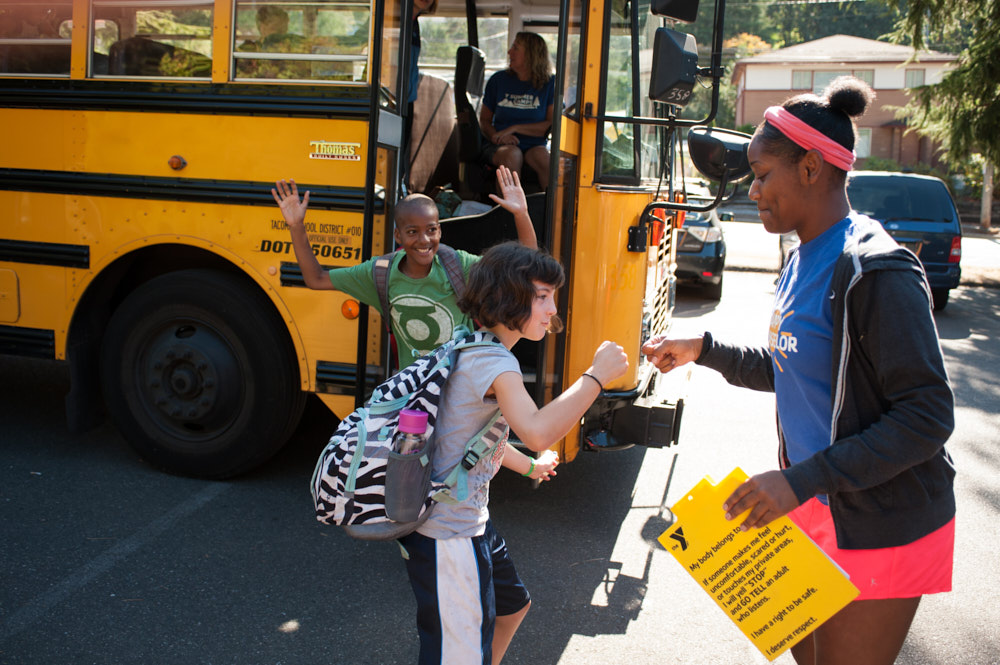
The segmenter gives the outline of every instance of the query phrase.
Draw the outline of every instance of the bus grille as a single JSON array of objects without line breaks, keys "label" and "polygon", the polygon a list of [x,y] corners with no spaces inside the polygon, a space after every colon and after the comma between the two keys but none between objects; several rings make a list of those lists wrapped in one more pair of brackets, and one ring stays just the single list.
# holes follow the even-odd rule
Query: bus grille
[{"label": "bus grille", "polygon": [[655,296],[651,305],[652,316],[651,327],[651,333],[656,334],[666,332],[669,326],[675,299],[675,284],[672,267],[673,261],[671,252],[674,234],[671,228],[666,234],[665,232],[658,248],[656,268],[657,273],[654,277],[656,284]]}]

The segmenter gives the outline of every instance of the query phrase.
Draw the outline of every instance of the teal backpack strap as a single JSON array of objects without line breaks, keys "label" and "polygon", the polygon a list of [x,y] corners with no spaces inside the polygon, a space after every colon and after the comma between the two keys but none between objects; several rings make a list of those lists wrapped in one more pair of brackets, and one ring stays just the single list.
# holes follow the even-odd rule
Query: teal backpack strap
[{"label": "teal backpack strap", "polygon": [[356,487],[357,473],[363,457],[367,441],[368,432],[365,426],[365,419],[368,415],[367,410],[362,410],[363,412],[357,426],[358,438],[348,472],[347,479],[345,485],[345,495],[349,498],[353,497]]},{"label": "teal backpack strap", "polygon": [[[462,502],[468,498],[468,473],[482,459],[492,453],[503,439],[503,433],[506,428],[506,424],[498,427],[496,422],[500,419],[501,415],[499,409],[488,423],[466,444],[464,453],[461,462],[455,466],[444,481],[446,488],[439,491],[433,497],[435,501],[452,504]],[[494,436],[488,436],[494,428],[498,429]]]}]

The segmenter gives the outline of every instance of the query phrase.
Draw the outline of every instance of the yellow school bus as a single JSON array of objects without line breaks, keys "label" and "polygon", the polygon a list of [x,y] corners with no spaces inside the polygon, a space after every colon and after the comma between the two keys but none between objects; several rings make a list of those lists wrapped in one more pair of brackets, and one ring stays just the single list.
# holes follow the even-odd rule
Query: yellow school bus
[{"label": "yellow school bus", "polygon": [[[489,177],[469,156],[470,120],[488,70],[504,67],[502,54],[518,29],[538,30],[552,44],[560,109],[551,129],[551,188],[528,195],[540,242],[566,265],[568,281],[560,296],[567,332],[518,350],[526,379],[540,403],[551,398],[586,370],[600,341],[613,339],[628,349],[629,373],[607,389],[578,427],[556,446],[565,461],[583,449],[676,444],[682,405],[654,395],[654,373],[637,353],[645,336],[667,328],[674,298],[673,159],[680,122],[675,117],[698,76],[719,77],[687,62],[652,102],[648,93],[663,30],[675,20],[651,13],[649,3],[608,0],[539,0],[498,3],[442,0],[426,24],[420,65],[431,56],[433,21],[459,21],[468,28],[454,46],[454,66],[427,61],[415,106],[408,106],[413,6],[400,0],[0,0],[0,124],[7,129],[0,155],[0,352],[67,361],[72,375],[66,410],[71,429],[85,429],[108,413],[127,441],[153,463],[170,471],[220,479],[248,470],[273,454],[295,430],[310,392],[341,417],[361,402],[389,367],[389,346],[378,315],[341,294],[306,289],[270,189],[275,179],[292,177],[312,194],[306,227],[315,253],[326,267],[349,266],[391,249],[391,207],[407,190],[432,191],[446,175],[453,191],[483,201]],[[512,222],[500,208],[443,220],[443,241],[474,252],[514,234]],[[501,56],[479,49],[479,26],[488,21]]]}]

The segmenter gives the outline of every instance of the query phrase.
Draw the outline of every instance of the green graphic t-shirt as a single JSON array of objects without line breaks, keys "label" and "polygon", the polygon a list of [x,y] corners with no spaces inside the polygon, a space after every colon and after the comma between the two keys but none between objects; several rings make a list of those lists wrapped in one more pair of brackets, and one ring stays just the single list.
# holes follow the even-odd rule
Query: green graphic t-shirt
[{"label": "green graphic t-shirt", "polygon": [[[400,250],[393,258],[388,277],[388,296],[391,312],[391,329],[396,339],[400,369],[451,339],[454,327],[462,325],[474,331],[474,322],[459,310],[454,292],[439,257],[435,256],[429,276],[421,279],[410,278],[399,270],[399,264],[405,254]],[[382,315],[373,275],[374,258],[358,265],[329,270],[330,280],[334,287],[375,308]],[[470,268],[481,257],[456,249],[464,273],[467,277]]]}]

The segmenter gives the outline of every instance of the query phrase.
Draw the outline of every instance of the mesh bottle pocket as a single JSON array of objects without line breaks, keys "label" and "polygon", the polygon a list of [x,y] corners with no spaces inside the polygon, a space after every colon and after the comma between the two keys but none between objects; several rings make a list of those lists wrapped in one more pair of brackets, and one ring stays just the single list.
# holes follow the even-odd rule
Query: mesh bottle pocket
[{"label": "mesh bottle pocket", "polygon": [[390,520],[398,522],[411,522],[417,520],[429,495],[431,480],[431,461],[425,451],[420,453],[402,455],[395,452],[389,452],[386,471],[385,490],[385,503],[386,515]]}]

